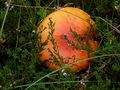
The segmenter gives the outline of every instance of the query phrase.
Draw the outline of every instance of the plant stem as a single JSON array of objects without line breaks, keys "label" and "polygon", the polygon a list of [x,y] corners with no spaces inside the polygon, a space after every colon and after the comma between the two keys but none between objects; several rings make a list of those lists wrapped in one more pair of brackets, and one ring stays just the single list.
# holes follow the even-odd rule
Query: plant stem
[{"label": "plant stem", "polygon": [[[116,32],[120,34],[120,30],[111,24],[101,17],[97,17],[100,19],[105,22],[113,28]],[[119,26],[118,25],[118,27],[119,27]]]},{"label": "plant stem", "polygon": [[[6,19],[9,9],[9,5],[6,10],[6,11],[2,24],[0,32],[0,40],[2,38],[3,30]],[[10,3],[9,2],[9,4],[10,4]]]},{"label": "plant stem", "polygon": [[[65,68],[69,67],[77,62],[74,62],[74,63],[64,66],[51,72],[42,77],[31,84],[29,84],[29,86],[24,90],[27,90],[31,87],[35,85],[40,81],[45,78],[51,75],[52,74],[53,74]],[[78,61],[77,63],[80,62],[87,60],[89,60],[103,57],[116,56],[120,56],[120,54],[104,54],[106,55],[102,55],[88,58]]]}]

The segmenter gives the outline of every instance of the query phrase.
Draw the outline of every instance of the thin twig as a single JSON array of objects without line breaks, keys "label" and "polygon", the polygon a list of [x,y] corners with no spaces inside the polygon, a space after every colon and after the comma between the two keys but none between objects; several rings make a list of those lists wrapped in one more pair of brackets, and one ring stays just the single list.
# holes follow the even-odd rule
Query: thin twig
[{"label": "thin twig", "polygon": [[[51,75],[52,74],[57,73],[55,72],[59,72],[58,71],[71,66],[72,65],[76,63],[82,62],[86,60],[89,60],[98,58],[102,57],[115,56],[120,56],[120,54],[106,54],[104,55],[92,57],[85,59],[79,61],[71,64],[69,65],[64,66],[60,68],[49,73],[39,79],[34,82],[35,83],[29,84],[29,86],[24,90],[27,90],[31,87],[38,83],[38,82]],[[96,70],[93,74],[93,75],[97,73]],[[91,77],[86,77],[89,78]]]},{"label": "thin twig", "polygon": [[15,7],[28,8],[44,8],[56,10],[55,8],[45,7],[38,6],[34,6],[22,5],[18,5],[14,4]]},{"label": "thin twig", "polygon": [[114,30],[115,31],[120,34],[120,30],[114,26],[104,19],[100,17],[97,17],[100,19],[105,22],[113,28]]},{"label": "thin twig", "polygon": [[2,24],[0,32],[0,40],[2,38],[3,30],[6,19],[9,9],[11,1],[11,0],[8,2],[8,4],[4,18]]},{"label": "thin twig", "polygon": [[[120,26],[119,24],[116,28],[119,28]],[[115,31],[115,29],[112,30]],[[119,30],[119,32],[120,32],[120,31]]]}]

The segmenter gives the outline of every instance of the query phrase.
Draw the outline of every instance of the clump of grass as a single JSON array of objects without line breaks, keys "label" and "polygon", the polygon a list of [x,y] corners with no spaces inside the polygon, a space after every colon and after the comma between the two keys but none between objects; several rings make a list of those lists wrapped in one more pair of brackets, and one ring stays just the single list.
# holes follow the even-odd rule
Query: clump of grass
[{"label": "clump of grass", "polygon": [[[57,65],[58,63],[60,67],[60,64],[58,60],[59,58],[60,62],[61,60],[63,64],[63,58],[59,53],[59,51],[56,40],[54,39],[53,34],[55,30],[54,28],[55,24],[50,18],[49,21],[48,25],[50,30],[49,33],[50,37],[49,38],[50,42],[52,43],[54,52],[50,51],[50,48],[49,51],[51,54],[53,58],[53,61],[54,59],[56,63],[57,61]],[[54,56],[54,54],[55,54],[55,55]],[[57,57],[56,58],[56,56],[57,56]]]}]

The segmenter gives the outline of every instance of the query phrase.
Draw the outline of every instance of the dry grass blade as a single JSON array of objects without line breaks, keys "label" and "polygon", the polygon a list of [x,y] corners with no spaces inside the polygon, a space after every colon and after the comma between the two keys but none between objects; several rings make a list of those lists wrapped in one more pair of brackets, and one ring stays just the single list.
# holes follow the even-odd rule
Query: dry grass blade
[{"label": "dry grass blade", "polygon": [[118,27],[113,26],[113,25],[101,17],[97,17],[100,19],[105,22],[113,28],[115,32],[118,32],[116,33],[120,34],[120,29],[119,31]]}]

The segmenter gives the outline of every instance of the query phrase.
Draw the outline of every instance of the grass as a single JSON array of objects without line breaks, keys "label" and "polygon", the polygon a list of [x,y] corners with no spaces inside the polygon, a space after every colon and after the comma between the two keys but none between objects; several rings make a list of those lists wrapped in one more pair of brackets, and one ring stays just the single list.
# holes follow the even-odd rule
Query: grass
[{"label": "grass", "polygon": [[[19,90],[17,89],[26,90],[62,90],[60,89],[69,90],[81,90],[85,89],[87,90],[106,89],[119,90],[120,88],[120,78],[118,77],[120,73],[120,36],[119,38],[120,32],[120,18],[119,3],[114,0],[80,0],[82,1],[76,0],[68,0],[67,2],[64,0],[37,0],[25,1],[17,0],[13,2],[10,2],[10,7],[8,7],[7,8],[5,4],[6,0],[2,0],[1,2],[0,0],[0,23],[1,27],[0,32],[0,89],[3,90]],[[88,59],[93,59],[95,60],[90,63],[90,68],[88,73],[86,69],[76,74],[68,76],[64,76],[60,71],[62,69],[69,67],[69,65],[53,71],[49,68],[45,67],[39,59],[39,56],[37,52],[38,48],[35,43],[35,42],[38,37],[38,36],[32,31],[36,29],[40,22],[44,17],[50,13],[55,10],[53,7],[58,5],[62,7],[71,5],[75,7],[79,7],[88,13],[89,13],[96,23],[97,31],[97,33],[96,40],[99,41],[99,46],[97,50],[96,51],[96,56],[90,58]],[[40,45],[39,49],[42,49],[42,45]],[[15,7],[11,8],[13,5]]]}]

